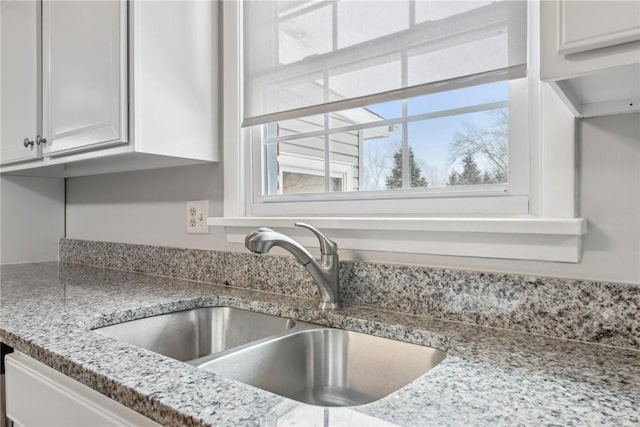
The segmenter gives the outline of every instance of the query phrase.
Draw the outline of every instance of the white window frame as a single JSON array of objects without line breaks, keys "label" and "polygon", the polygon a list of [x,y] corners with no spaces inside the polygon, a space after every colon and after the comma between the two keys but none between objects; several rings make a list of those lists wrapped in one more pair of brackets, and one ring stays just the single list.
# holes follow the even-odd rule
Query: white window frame
[{"label": "white window frame", "polygon": [[[337,240],[340,247],[347,249],[393,252],[572,262],[580,262],[582,237],[586,232],[586,220],[576,217],[575,140],[575,118],[547,84],[539,82],[538,73],[539,52],[538,37],[530,37],[527,88],[526,94],[528,108],[510,116],[510,129],[525,129],[529,143],[526,151],[516,149],[510,153],[510,163],[528,166],[528,175],[522,179],[510,176],[511,193],[481,197],[474,191],[475,197],[463,197],[465,189],[446,197],[444,193],[430,197],[427,217],[423,198],[404,199],[401,212],[397,210],[398,203],[382,203],[376,199],[351,201],[357,209],[349,211],[344,208],[345,202],[319,199],[304,203],[302,211],[296,202],[263,203],[257,212],[252,199],[252,175],[248,163],[250,156],[247,148],[251,130],[241,128],[241,51],[240,0],[222,1],[223,43],[223,72],[224,210],[223,218],[209,218],[208,225],[225,227],[229,242],[242,243],[246,234],[257,226],[279,227],[306,245],[317,246],[315,240],[292,228],[295,221],[306,221],[318,227]],[[529,4],[529,31],[538,32],[539,2],[535,0]]]},{"label": "white window frame", "polygon": [[[317,215],[331,215],[337,212],[348,216],[366,212],[370,215],[473,215],[526,215],[529,211],[528,197],[529,179],[529,166],[527,152],[528,143],[521,143],[528,139],[527,125],[527,90],[526,79],[509,83],[510,98],[508,102],[510,110],[509,143],[510,156],[513,160],[509,169],[509,184],[478,185],[419,189],[403,189],[353,192],[348,194],[326,193],[266,196],[262,194],[263,178],[260,168],[263,161],[261,144],[263,132],[257,127],[249,129],[248,137],[249,144],[247,158],[251,159],[246,166],[253,191],[246,193],[246,202],[247,216],[258,217],[280,216],[283,210],[282,203],[286,203],[286,210],[289,215],[305,216],[312,212]],[[464,114],[485,109],[472,106],[447,111],[416,115],[421,119],[444,117],[456,114]],[[382,121],[377,126],[392,123],[402,127],[405,122],[402,118]],[[334,162],[330,161],[329,171],[334,173]],[[408,146],[405,127],[403,142]],[[393,201],[393,204],[380,203],[386,200]],[[398,210],[398,203],[402,203],[402,211]]]}]

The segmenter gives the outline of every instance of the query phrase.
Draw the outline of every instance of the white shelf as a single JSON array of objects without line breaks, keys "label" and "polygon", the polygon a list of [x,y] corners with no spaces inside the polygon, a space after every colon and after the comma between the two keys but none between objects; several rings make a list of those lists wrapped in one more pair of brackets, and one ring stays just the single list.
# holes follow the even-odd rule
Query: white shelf
[{"label": "white shelf", "polygon": [[35,161],[0,166],[0,174],[51,177],[71,177],[160,168],[206,163],[210,163],[209,161],[137,152],[133,151],[130,144],[59,157],[48,157]]},{"label": "white shelf", "polygon": [[617,114],[640,112],[640,64],[630,64],[625,66],[612,68],[581,76],[550,82],[552,86],[571,110],[578,117],[585,118]]},{"label": "white shelf", "polygon": [[293,226],[295,222],[306,222],[320,229],[330,238],[334,239],[341,249],[442,255],[569,262],[580,262],[582,237],[587,232],[587,221],[581,218],[393,218],[348,217],[344,218],[324,217],[219,217],[208,219],[208,226],[224,226],[228,242],[243,243],[245,236],[255,228],[263,226],[280,229],[306,246],[318,246],[317,240],[309,233]]},{"label": "white shelf", "polygon": [[554,219],[550,218],[386,218],[364,217],[302,217],[298,218],[288,217],[210,217],[208,221],[208,226],[246,227],[267,225],[272,227],[287,228],[294,228],[294,222],[306,222],[325,229],[346,230],[418,231],[459,232],[487,233],[530,234],[565,235],[578,236],[585,234],[587,229],[586,220],[581,218]]}]

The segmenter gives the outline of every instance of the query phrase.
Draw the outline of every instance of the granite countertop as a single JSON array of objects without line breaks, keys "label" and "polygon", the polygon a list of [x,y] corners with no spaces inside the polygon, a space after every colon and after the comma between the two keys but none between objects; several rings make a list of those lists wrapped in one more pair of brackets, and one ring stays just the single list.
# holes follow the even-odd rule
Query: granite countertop
[{"label": "granite countertop", "polygon": [[[640,352],[631,350],[483,327],[357,307],[348,307],[332,312],[318,311],[314,300],[195,282],[64,263],[37,263],[2,266],[0,285],[0,340],[163,425],[383,425],[638,425],[640,421]],[[371,404],[348,408],[323,408],[302,404],[98,334],[90,329],[128,320],[195,307],[225,305],[431,346],[447,351],[450,355],[431,371],[399,391]]]}]

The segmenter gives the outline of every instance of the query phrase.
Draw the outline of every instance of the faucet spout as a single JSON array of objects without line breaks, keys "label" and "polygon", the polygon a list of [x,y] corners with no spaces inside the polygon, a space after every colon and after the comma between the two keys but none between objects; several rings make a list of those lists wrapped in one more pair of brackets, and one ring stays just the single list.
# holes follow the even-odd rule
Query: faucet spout
[{"label": "faucet spout", "polygon": [[245,247],[255,253],[261,254],[269,252],[273,246],[281,247],[293,254],[298,261],[304,265],[308,264],[314,257],[300,244],[287,236],[265,227],[261,227],[247,235],[245,239]]},{"label": "faucet spout", "polygon": [[316,229],[306,224],[297,223],[294,225],[310,229],[320,240],[321,256],[320,263],[299,243],[287,236],[265,227],[258,228],[246,236],[245,243],[246,248],[255,253],[267,253],[274,246],[281,247],[291,253],[308,271],[317,285],[321,300],[320,308],[324,310],[339,308],[339,260],[337,252],[337,245],[326,237]]}]

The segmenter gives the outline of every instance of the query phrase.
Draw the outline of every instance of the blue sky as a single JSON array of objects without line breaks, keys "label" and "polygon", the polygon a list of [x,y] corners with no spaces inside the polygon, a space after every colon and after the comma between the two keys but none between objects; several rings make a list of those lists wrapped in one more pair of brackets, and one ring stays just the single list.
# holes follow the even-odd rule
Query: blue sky
[{"label": "blue sky", "polygon": [[[453,140],[455,133],[463,129],[464,123],[471,123],[480,126],[492,126],[494,118],[491,112],[480,112],[409,123],[409,142],[420,165],[429,171],[424,171],[423,175],[433,174],[432,184],[437,185],[437,181],[445,179],[450,169],[449,152],[449,144]],[[498,82],[489,84],[413,98],[408,101],[408,114],[412,115],[445,110],[504,100],[508,100],[508,91],[507,82]],[[401,116],[401,101],[396,101],[367,107],[368,109],[385,118],[391,119]],[[391,144],[395,147],[400,141],[400,128],[389,137],[366,141],[365,146],[375,149],[374,145],[385,146]],[[482,162],[479,158],[478,164],[482,167]]]}]

